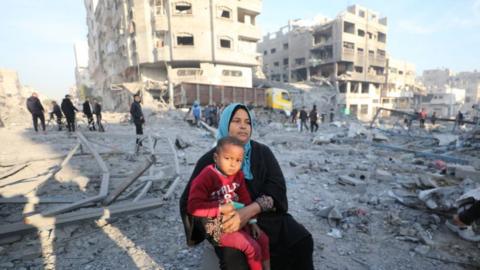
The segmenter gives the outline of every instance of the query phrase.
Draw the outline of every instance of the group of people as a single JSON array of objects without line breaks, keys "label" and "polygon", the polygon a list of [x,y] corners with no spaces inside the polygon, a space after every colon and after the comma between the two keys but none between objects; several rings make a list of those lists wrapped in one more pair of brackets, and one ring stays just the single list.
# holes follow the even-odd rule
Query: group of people
[{"label": "group of people", "polygon": [[[430,117],[429,117],[425,108],[422,108],[421,110],[414,113],[414,116],[410,117],[405,117],[404,120],[404,124],[409,128],[411,127],[413,120],[419,119],[419,127],[423,129],[426,127],[426,122],[429,118],[430,119],[431,125],[435,126],[438,119],[438,117],[435,111],[434,111]],[[460,111],[459,110],[455,118],[455,126],[460,126],[464,125],[464,114]]]},{"label": "group of people", "polygon": [[[300,111],[294,108],[291,113],[291,123],[296,123],[299,131],[302,132],[304,127],[307,132],[309,129],[307,125],[307,121],[310,121],[310,132],[314,132],[318,131],[318,118],[319,114],[318,114],[316,105],[313,105],[312,109],[308,114],[304,105]],[[332,107],[330,110],[330,122],[334,122],[334,110]],[[321,114],[321,121],[323,124],[326,120],[326,114]]]},{"label": "group of people", "polygon": [[219,105],[213,104],[208,105],[204,108],[202,108],[199,102],[195,101],[189,111],[192,115],[194,119],[194,123],[196,126],[200,126],[200,121],[204,121],[210,126],[214,127],[218,127],[218,124],[221,113],[224,107],[223,105],[217,106]]},{"label": "group of people", "polygon": [[[72,101],[70,95],[66,95],[59,106],[56,101],[52,101],[52,110],[49,112],[51,120],[55,119],[58,126],[58,130],[61,131],[64,125],[62,122],[63,116],[65,116],[66,122],[66,127],[69,132],[75,132],[76,123],[76,114],[79,110],[75,106]],[[40,120],[42,131],[46,132],[45,119],[45,110],[41,102],[38,97],[38,94],[34,92],[26,101],[26,105],[28,110],[32,116],[34,130],[38,133],[38,120]],[[93,99],[93,105],[89,98],[83,104],[83,113],[86,118],[87,116],[89,130],[94,131],[96,130],[95,124],[93,116],[94,114],[96,117],[96,121],[99,131],[103,133],[104,129],[102,122],[102,105],[95,99]]]}]

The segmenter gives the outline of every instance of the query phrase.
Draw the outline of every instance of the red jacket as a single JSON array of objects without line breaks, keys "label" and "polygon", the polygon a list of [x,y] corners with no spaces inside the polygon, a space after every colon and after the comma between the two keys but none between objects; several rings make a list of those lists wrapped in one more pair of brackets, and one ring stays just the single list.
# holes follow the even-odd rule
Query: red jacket
[{"label": "red jacket", "polygon": [[219,206],[230,201],[240,202],[246,205],[250,204],[252,200],[247,189],[242,170],[232,176],[226,176],[224,175],[216,169],[214,163],[204,168],[196,178],[192,182],[189,193],[187,207],[188,213],[194,216],[201,217],[215,217],[219,215]]}]

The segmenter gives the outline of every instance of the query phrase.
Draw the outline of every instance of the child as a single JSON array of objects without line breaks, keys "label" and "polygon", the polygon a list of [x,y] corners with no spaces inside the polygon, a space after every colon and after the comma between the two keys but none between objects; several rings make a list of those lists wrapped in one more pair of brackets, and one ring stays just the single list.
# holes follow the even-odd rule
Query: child
[{"label": "child", "polygon": [[269,244],[268,237],[260,229],[256,223],[256,219],[250,220],[248,225],[236,232],[230,233],[223,233],[221,230],[221,219],[222,215],[228,215],[236,210],[234,204],[238,206],[242,204],[247,205],[252,202],[246,186],[241,166],[243,160],[244,150],[242,142],[235,138],[231,137],[225,137],[218,141],[214,156],[215,164],[210,165],[203,169],[201,173],[193,180],[191,185],[187,207],[189,214],[197,217],[201,217],[204,225],[208,240],[214,245],[218,246],[234,248],[242,251],[246,256],[251,270],[270,270],[269,251]]}]

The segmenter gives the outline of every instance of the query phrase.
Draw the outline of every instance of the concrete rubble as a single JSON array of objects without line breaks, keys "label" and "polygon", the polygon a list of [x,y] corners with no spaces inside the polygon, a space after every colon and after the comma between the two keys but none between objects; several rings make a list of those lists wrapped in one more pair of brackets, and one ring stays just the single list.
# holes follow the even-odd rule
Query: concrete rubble
[{"label": "concrete rubble", "polygon": [[[0,131],[0,139],[5,146],[0,151],[0,269],[199,269],[206,243],[192,249],[186,246],[183,229],[178,212],[178,198],[191,174],[195,163],[214,143],[213,129],[197,128],[184,121],[184,110],[166,110],[147,115],[145,146],[157,139],[152,166],[141,172],[152,152],[148,146],[135,153],[134,127],[125,122],[125,113],[106,113],[107,132],[103,134],[81,130],[83,135],[104,162],[110,178],[107,196],[119,191],[116,201],[105,207],[100,199],[58,215],[56,221],[68,224],[46,226],[29,232],[2,234],[1,228],[35,219],[36,215],[99,195],[105,170],[101,168],[85,146],[80,147],[66,164],[59,165],[79,142],[78,135],[54,132],[35,135],[28,122],[23,126],[8,126]],[[282,115],[259,109],[254,112],[258,120],[252,138],[270,146],[278,160],[286,178],[290,213],[313,234],[315,245],[314,262],[317,269],[479,269],[478,245],[460,239],[449,231],[444,224],[461,201],[462,205],[472,197],[478,198],[479,169],[474,162],[480,158],[480,141],[463,139],[463,134],[455,134],[455,143],[443,143],[424,129],[407,131],[387,122],[381,123],[371,128],[353,119],[340,119],[336,122],[320,124],[318,133],[300,132]],[[434,134],[452,135],[450,127],[445,127]],[[438,157],[446,157],[443,163],[437,162]],[[120,213],[127,208],[131,211],[126,215]],[[460,164],[452,161],[465,161],[469,164]],[[47,179],[46,174],[57,171]],[[73,220],[81,216],[86,219]]]}]

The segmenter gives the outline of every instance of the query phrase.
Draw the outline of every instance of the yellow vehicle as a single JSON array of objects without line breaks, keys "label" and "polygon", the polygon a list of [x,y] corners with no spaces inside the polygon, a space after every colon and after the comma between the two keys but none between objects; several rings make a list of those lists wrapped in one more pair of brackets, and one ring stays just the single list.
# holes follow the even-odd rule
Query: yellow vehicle
[{"label": "yellow vehicle", "polygon": [[265,91],[266,103],[266,107],[272,109],[277,110],[284,111],[287,116],[290,116],[290,114],[292,110],[293,105],[291,97],[288,91],[278,88],[267,88]]}]

